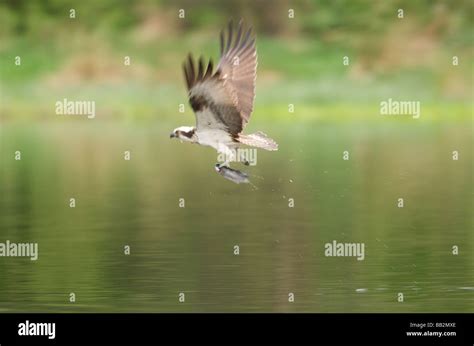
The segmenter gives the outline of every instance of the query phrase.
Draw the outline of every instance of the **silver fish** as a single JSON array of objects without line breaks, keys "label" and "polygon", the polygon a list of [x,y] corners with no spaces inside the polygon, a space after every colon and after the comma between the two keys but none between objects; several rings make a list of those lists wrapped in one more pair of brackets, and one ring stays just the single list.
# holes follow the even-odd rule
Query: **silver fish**
[{"label": "silver fish", "polygon": [[250,183],[248,174],[245,173],[231,168],[226,166],[222,166],[222,167],[218,164],[216,164],[215,168],[216,172],[223,176],[225,178],[237,184],[244,183]]}]

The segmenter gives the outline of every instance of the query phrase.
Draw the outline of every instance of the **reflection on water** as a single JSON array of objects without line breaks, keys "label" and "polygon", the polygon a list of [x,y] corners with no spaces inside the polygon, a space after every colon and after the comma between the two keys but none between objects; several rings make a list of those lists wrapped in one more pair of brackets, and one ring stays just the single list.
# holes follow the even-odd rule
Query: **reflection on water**
[{"label": "reflection on water", "polygon": [[[258,189],[229,182],[213,171],[217,156],[212,150],[168,140],[168,132],[177,124],[130,126],[73,121],[69,123],[31,126],[5,125],[2,130],[2,153],[0,193],[0,242],[39,242],[39,260],[0,257],[0,311],[312,311],[316,312],[415,311],[474,311],[474,274],[472,210],[472,140],[469,127],[464,124],[411,126],[404,123],[296,124],[278,123],[264,129],[281,144],[277,153],[259,152],[256,167],[235,166],[249,173]],[[365,259],[359,262],[353,257],[324,257],[324,244],[331,241],[365,243]],[[452,161],[452,150],[460,151],[460,160]],[[22,161],[13,160],[16,149],[22,152]],[[351,153],[348,162],[341,159],[345,149]],[[131,161],[122,159],[125,150],[131,151]],[[76,208],[69,208],[69,198],[76,198]],[[404,198],[404,208],[397,208],[397,198]],[[178,303],[179,292],[185,293],[185,303]],[[68,303],[71,291],[76,295],[76,303]],[[459,256],[452,255],[453,245],[459,246]],[[124,255],[124,245],[130,245],[131,255]],[[396,301],[399,292],[404,293],[404,303]],[[295,302],[288,302],[289,292],[294,293]],[[240,255],[234,255],[234,245],[239,245]],[[289,198],[294,199],[294,208],[289,208]],[[181,197],[185,207],[179,207]]]}]

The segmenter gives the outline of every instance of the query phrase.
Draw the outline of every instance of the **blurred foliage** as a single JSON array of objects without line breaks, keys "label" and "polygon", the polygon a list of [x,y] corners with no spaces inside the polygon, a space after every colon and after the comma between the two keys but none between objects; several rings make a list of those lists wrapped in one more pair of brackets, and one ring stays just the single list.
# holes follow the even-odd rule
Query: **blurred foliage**
[{"label": "blurred foliage", "polygon": [[[108,94],[120,94],[128,104],[149,101],[150,97],[167,98],[161,107],[182,102],[186,103],[181,74],[181,62],[189,52],[218,60],[218,33],[230,18],[243,20],[255,28],[259,57],[256,106],[274,107],[279,104],[298,103],[301,110],[304,105],[371,103],[387,97],[402,97],[435,102],[439,100],[470,102],[472,95],[473,50],[472,19],[473,1],[419,0],[356,1],[340,0],[280,0],[276,1],[248,0],[219,1],[215,0],[141,1],[109,0],[94,1],[52,0],[48,1],[0,0],[0,90],[4,101],[0,107],[6,113],[29,110],[22,97],[37,100],[29,105],[32,110],[40,109],[42,100],[60,97],[66,91],[87,95],[93,90],[95,99],[108,99]],[[126,69],[123,64],[123,56],[131,56],[132,65]],[[23,65],[19,68],[12,63],[16,56],[21,56]],[[451,61],[454,55],[459,57],[460,65],[454,68]],[[350,66],[343,66],[342,60],[344,56],[350,57]],[[404,20],[397,18],[398,8],[404,10]],[[179,9],[185,9],[185,19],[178,18]],[[72,7],[76,12],[76,19],[68,18]],[[294,19],[288,16],[289,9],[294,10]],[[119,109],[129,109],[122,104]]]},{"label": "blurred foliage", "polygon": [[[465,43],[472,43],[471,27],[474,2],[466,0],[455,1],[437,0],[392,0],[375,2],[367,0],[350,1],[346,0],[322,0],[318,1],[304,0],[231,0],[227,1],[211,0],[162,0],[158,1],[148,0],[135,1],[119,0],[84,1],[66,0],[42,0],[38,1],[18,0],[1,0],[0,11],[2,26],[2,39],[7,35],[21,35],[25,34],[40,38],[45,34],[55,35],[59,24],[68,22],[69,9],[75,9],[80,20],[80,24],[84,29],[93,31],[100,29],[122,33],[142,23],[152,15],[174,13],[177,19],[179,9],[186,10],[186,20],[178,21],[174,24],[175,29],[190,28],[197,28],[216,22],[221,26],[227,22],[228,18],[245,18],[253,23],[259,31],[272,35],[295,32],[302,32],[324,38],[339,30],[345,32],[345,36],[353,37],[359,35],[371,34],[378,37],[392,25],[394,15],[399,8],[404,10],[405,18],[415,20],[421,25],[429,28],[437,35],[449,40],[453,40]],[[295,20],[288,19],[288,9],[294,10]]]}]

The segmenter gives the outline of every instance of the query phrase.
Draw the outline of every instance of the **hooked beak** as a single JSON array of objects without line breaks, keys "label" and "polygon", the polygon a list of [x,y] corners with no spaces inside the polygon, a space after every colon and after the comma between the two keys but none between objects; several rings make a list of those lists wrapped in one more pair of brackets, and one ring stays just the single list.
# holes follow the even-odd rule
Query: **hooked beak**
[{"label": "hooked beak", "polygon": [[177,137],[176,136],[174,132],[170,134],[170,139],[173,138]]}]

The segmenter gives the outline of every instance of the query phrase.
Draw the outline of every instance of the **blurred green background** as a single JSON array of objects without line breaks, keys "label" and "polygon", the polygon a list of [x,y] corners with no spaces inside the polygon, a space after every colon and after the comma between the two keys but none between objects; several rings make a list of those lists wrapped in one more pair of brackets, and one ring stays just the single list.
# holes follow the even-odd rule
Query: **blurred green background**
[{"label": "blurred green background", "polygon": [[[309,311],[322,312],[411,311],[474,311],[473,162],[472,120],[473,70],[472,1],[126,1],[0,1],[0,7],[0,241],[39,242],[39,260],[0,257],[0,311]],[[168,140],[168,134],[177,126],[194,124],[194,117],[188,105],[181,64],[189,52],[218,60],[219,32],[231,18],[253,25],[257,38],[258,64],[255,110],[246,132],[263,130],[281,145],[278,153],[258,152],[258,166],[247,168],[256,187],[234,185],[212,171],[217,156],[212,150]],[[365,260],[324,257],[324,244],[333,240],[366,243]],[[55,103],[64,99],[96,102],[96,118],[55,115]],[[380,102],[388,99],[421,102],[421,117],[380,115]],[[186,292],[186,303],[178,303],[178,292]],[[131,245],[131,256],[123,255],[123,245]],[[14,161],[14,151],[22,151],[22,161]],[[68,301],[70,291],[78,295],[75,304]],[[405,198],[405,208],[396,208],[399,197]],[[69,208],[70,197],[77,198],[77,208]],[[239,257],[232,253],[236,243],[242,248]],[[403,304],[396,301],[399,291],[406,295]],[[125,150],[131,151],[131,161],[122,160]],[[295,292],[295,303],[288,302],[288,292]],[[460,254],[452,255],[452,245],[460,246]],[[345,150],[351,154],[348,162],[341,159]],[[459,161],[452,160],[452,151],[459,151]],[[295,208],[288,208],[288,198],[295,199]],[[179,208],[179,198],[185,198],[186,208]],[[180,8],[185,10],[185,18],[178,18]],[[185,104],[185,113],[179,113],[179,104]],[[126,56],[131,58],[130,66],[123,64]],[[398,18],[398,9],[404,10],[404,18]],[[18,55],[22,65],[14,65]],[[346,55],[350,65],[342,64]]]}]

